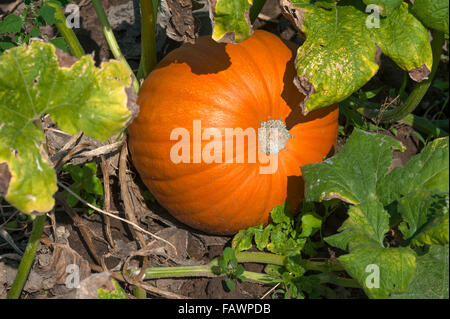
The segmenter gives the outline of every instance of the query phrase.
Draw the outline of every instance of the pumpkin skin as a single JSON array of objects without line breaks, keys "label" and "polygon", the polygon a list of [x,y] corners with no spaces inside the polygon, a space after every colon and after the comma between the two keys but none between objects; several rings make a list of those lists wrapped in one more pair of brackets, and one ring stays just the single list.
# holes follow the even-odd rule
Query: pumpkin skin
[{"label": "pumpkin skin", "polygon": [[[257,30],[250,38],[238,44],[218,44],[208,36],[199,38],[194,45],[186,44],[168,54],[143,83],[138,99],[141,110],[138,116],[129,127],[129,146],[133,162],[143,181],[160,204],[164,207],[178,220],[196,229],[213,234],[233,234],[240,230],[255,225],[268,223],[270,212],[274,206],[287,202],[293,211],[299,208],[304,191],[300,166],[320,161],[334,150],[338,129],[338,106],[334,105],[311,112],[305,117],[298,106],[304,97],[293,84],[295,73],[293,51],[281,40],[271,33]],[[191,163],[195,156],[192,143],[194,120],[201,120],[201,128],[219,128],[225,146],[225,128],[253,128],[257,133],[262,121],[283,120],[291,136],[284,147],[277,155],[278,170],[271,174],[260,174],[260,167],[265,165],[258,159],[255,163],[225,163]],[[190,133],[190,146],[191,162],[174,164],[170,156],[171,148],[179,141],[170,139],[171,131],[177,128],[186,128]],[[244,149],[246,160],[249,152],[246,142]],[[202,148],[209,142],[203,140]],[[236,155],[236,142],[234,145],[234,155]]]}]

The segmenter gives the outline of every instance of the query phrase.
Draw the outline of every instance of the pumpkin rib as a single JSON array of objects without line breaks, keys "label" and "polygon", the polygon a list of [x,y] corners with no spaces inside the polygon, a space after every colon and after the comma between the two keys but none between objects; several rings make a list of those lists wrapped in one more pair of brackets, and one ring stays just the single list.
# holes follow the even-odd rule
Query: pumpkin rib
[{"label": "pumpkin rib", "polygon": [[[205,105],[209,108],[213,107],[220,108],[228,112],[233,113],[237,115],[241,115],[239,111],[238,110],[234,110],[231,108],[227,108],[223,106],[218,105],[218,103],[213,103],[215,102],[213,98],[213,96],[209,96],[207,99],[206,96],[202,95],[203,96],[197,96],[197,100],[191,100],[192,97],[190,96],[185,100],[187,101],[197,103],[202,104],[200,105]],[[226,95],[221,95],[220,97],[226,100],[229,100],[227,104],[234,105],[235,105],[237,101],[233,101],[228,99],[230,98]],[[176,95],[184,93],[182,92],[176,91],[170,92],[170,89],[166,89],[168,90],[167,94],[171,94]],[[236,92],[240,91],[236,86]],[[223,83],[224,87],[229,84]]]},{"label": "pumpkin rib", "polygon": [[[236,84],[231,81],[230,81],[228,76],[222,78],[217,76],[214,79],[215,82],[219,82],[223,84],[223,87],[227,89],[225,90],[220,90],[220,92],[225,92],[230,89],[230,86],[235,88],[235,94],[242,94],[243,92],[247,92],[251,93],[251,95],[254,101],[253,100],[252,106],[253,104],[257,105],[258,101],[257,97],[248,85],[246,81],[241,81],[241,85],[242,84],[246,85],[247,90],[243,90],[239,87],[235,85]],[[231,60],[231,64],[229,68],[225,70],[221,71],[214,75],[219,75],[223,72],[224,76],[227,72],[229,73],[234,72],[237,76],[239,74],[235,72],[234,71],[234,69],[232,61]],[[166,62],[165,60],[166,64],[169,61],[174,59],[174,57],[170,57]],[[203,77],[208,76],[203,74],[199,75],[195,75],[199,77]],[[258,114],[258,110],[254,109],[253,112],[254,114]],[[196,51],[200,52],[204,53],[204,51],[200,50],[196,50]],[[204,65],[207,65],[207,61],[205,61]],[[195,60],[199,57],[195,56]],[[236,104],[233,101],[233,105]],[[186,65],[189,67],[189,64]],[[228,52],[225,53],[228,54]],[[187,57],[186,60],[188,60]],[[178,92],[173,92],[176,93]]]},{"label": "pumpkin rib", "polygon": [[[173,203],[177,204],[180,203],[182,203],[186,200],[178,198],[177,199],[173,199]],[[233,174],[234,177],[236,177],[240,175],[240,172],[235,171],[237,172]],[[214,180],[216,181],[215,182],[219,184],[219,182],[222,180],[219,178]],[[209,185],[205,183],[204,186],[204,188],[208,188]],[[198,188],[195,190],[201,191],[202,189],[203,188]],[[231,175],[232,176],[230,172],[230,175],[225,178],[229,179]],[[152,180],[152,182],[155,182],[155,180]],[[157,183],[162,181],[156,181]],[[193,190],[188,190],[191,191]]]},{"label": "pumpkin rib", "polygon": [[[242,184],[235,188],[231,190],[232,191],[226,194],[233,197],[233,194],[237,192],[242,188],[246,186],[246,181],[247,181],[254,176],[248,176],[246,180]],[[212,211],[214,211],[216,207],[223,203],[223,201],[229,199],[225,197],[220,197],[222,198],[207,210]],[[230,219],[227,220],[232,224],[234,220],[234,218],[238,218],[240,216],[236,215],[231,215],[233,216],[226,216]],[[204,214],[208,214],[210,212],[208,212],[203,211],[198,214],[196,214],[197,218],[199,217],[203,217]],[[204,217],[208,217],[210,216],[206,216]]]},{"label": "pumpkin rib", "polygon": [[[284,151],[283,149],[284,153],[282,154],[283,158],[283,162],[291,160],[299,163],[297,168],[298,168],[299,171],[301,171],[300,168],[302,162],[305,162],[305,160],[302,153],[296,154],[288,149],[286,148]],[[290,171],[289,168],[287,171],[291,172]],[[298,174],[298,172],[294,172],[297,174]],[[301,173],[300,174],[301,176]]]},{"label": "pumpkin rib", "polygon": [[[268,54],[270,55],[269,61],[276,61],[278,60],[274,53],[276,50],[280,55],[282,51],[290,52],[283,65],[281,65],[281,70],[286,70],[286,67],[290,65],[294,68],[294,61],[293,59],[295,56],[291,49],[285,45],[285,43],[274,35],[273,36],[276,40],[280,41],[280,46],[276,49],[272,48],[269,42],[268,44],[265,37],[256,38],[263,43],[267,47],[272,49],[268,50]],[[287,109],[291,109],[290,108],[288,101],[285,101],[282,95],[286,86],[289,85],[293,85],[293,82],[287,83],[284,82],[284,74],[286,71],[280,73],[280,70],[274,62],[272,65],[277,78],[281,79],[280,85],[276,89],[277,98],[282,100],[275,102],[274,106],[279,108],[281,119],[285,124],[285,117],[287,117],[289,113],[284,115],[280,113],[286,113],[281,110],[283,102],[284,103],[283,107],[287,105]],[[294,104],[295,108],[299,104]]]},{"label": "pumpkin rib", "polygon": [[[304,152],[305,147],[300,142],[295,146],[297,147],[294,147],[287,145],[287,149],[292,156],[297,159],[298,165],[299,167],[307,164],[312,160],[305,158],[305,150]],[[322,146],[319,144],[312,146],[310,144],[307,150],[308,152],[308,155],[307,153],[308,158],[314,158],[318,159],[315,161],[321,161],[323,156],[326,156],[333,146],[331,144],[328,150],[329,151],[324,152]],[[324,154],[325,153],[325,155],[321,155]]]},{"label": "pumpkin rib", "polygon": [[[211,216],[217,219],[219,217],[217,214],[211,215],[215,208],[216,207],[211,207],[211,208],[197,212],[192,212],[189,214],[178,215],[179,220],[184,220],[185,224],[193,224],[189,220],[193,219],[198,221],[198,220],[202,221],[203,219],[207,224],[207,221],[211,220]],[[234,214],[230,216],[226,216],[222,213],[219,215],[223,217],[224,224],[235,224],[235,220],[242,218],[241,214]],[[240,188],[246,185],[242,185],[233,191],[230,195],[234,193],[239,192]],[[246,207],[240,207],[240,211],[244,213],[246,212]],[[248,205],[249,203],[248,201],[242,204]],[[185,215],[188,216],[188,220],[185,220]],[[224,201],[228,198],[222,197]],[[218,206],[222,201],[216,203]]]},{"label": "pumpkin rib", "polygon": [[[259,74],[262,79],[266,79],[266,75],[259,69],[254,61],[252,51],[249,51],[246,46],[242,46],[243,50],[248,54],[248,56],[252,58],[250,59],[256,70]],[[278,67],[275,63],[267,63],[266,65],[271,67],[272,71],[275,76],[274,78],[278,79],[279,78],[283,79],[279,72]],[[278,86],[274,89],[270,90],[268,86],[266,81],[264,81],[265,87],[267,91],[271,93],[273,92],[277,94],[281,94],[282,90],[282,86]],[[261,42],[264,47],[270,48],[270,45],[265,41],[265,37],[254,37],[255,41]],[[266,51],[270,57],[269,57],[268,61],[277,61],[273,54],[273,48]],[[273,100],[273,94],[270,94],[270,98],[272,103],[272,108],[276,106],[278,101]],[[277,41],[280,39],[275,37]],[[288,63],[290,59],[285,62]]]},{"label": "pumpkin rib", "polygon": [[241,90],[247,92],[252,95],[254,99],[254,103],[251,103],[249,104],[251,108],[254,112],[256,117],[258,117],[259,111],[258,113],[257,105],[259,105],[260,104],[255,94],[251,88],[250,88],[248,83],[242,78],[238,70],[235,71],[232,67],[229,69],[229,73],[231,73],[237,77],[241,79],[241,84],[243,84],[246,88],[246,90]]},{"label": "pumpkin rib", "polygon": [[[224,89],[220,90],[220,94],[206,96],[206,95],[197,96],[197,100],[191,100],[194,94],[189,95],[186,101],[194,102],[198,102],[208,106],[208,108],[213,107],[219,108],[228,112],[233,113],[242,117],[242,110],[235,110],[231,107],[225,107],[221,102],[222,106],[218,104],[215,98],[218,96],[222,99],[230,100],[224,105],[232,105],[230,106],[238,105],[241,99],[242,98],[234,98],[234,100],[229,96],[235,93],[241,94],[243,90],[232,82],[218,78],[214,81],[221,83]],[[171,87],[166,88],[167,94],[171,94],[175,96],[183,92],[176,91],[175,87],[177,83],[173,83],[173,93]],[[252,111],[247,113],[249,118],[257,116],[257,110],[252,109]],[[234,92],[227,94],[223,93],[230,89],[230,87],[234,88]],[[257,103],[256,97],[252,94],[253,101],[252,105]],[[189,89],[185,91],[189,93]],[[202,77],[203,75],[198,76]]]},{"label": "pumpkin rib", "polygon": [[[249,61],[249,65],[253,66],[251,68],[255,70],[259,75],[259,77],[264,80],[259,81],[261,82],[263,87],[264,87],[264,90],[260,90],[265,93],[266,99],[270,100],[270,105],[267,106],[265,111],[273,109],[274,105],[275,105],[273,99],[271,92],[272,93],[266,83],[264,75],[263,75],[253,59],[252,53],[251,55],[244,45],[240,46],[241,52],[248,57],[247,61]],[[230,68],[236,76],[242,79],[242,82],[247,84],[246,80],[242,78],[242,74],[237,70]],[[251,105],[254,107],[260,104],[255,104],[255,106]],[[254,94],[252,89],[251,92]],[[258,99],[256,99],[257,101],[258,103]],[[259,38],[254,38],[257,39]],[[272,63],[267,63],[270,64]]]}]

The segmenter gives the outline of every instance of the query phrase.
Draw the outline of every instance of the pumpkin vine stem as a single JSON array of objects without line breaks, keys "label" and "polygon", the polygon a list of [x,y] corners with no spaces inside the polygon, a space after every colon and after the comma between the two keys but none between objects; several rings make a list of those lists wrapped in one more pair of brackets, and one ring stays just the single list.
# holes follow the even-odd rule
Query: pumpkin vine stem
[{"label": "pumpkin vine stem", "polygon": [[[219,277],[224,275],[217,275],[213,270],[214,266],[217,266],[220,257],[214,259],[206,265],[183,266],[169,267],[150,267],[146,269],[143,279],[156,279],[165,278],[188,277]],[[318,275],[322,283],[330,283],[346,287],[360,288],[359,283],[353,279],[340,277],[333,273],[333,271],[343,271],[344,269],[339,263],[326,260],[322,261],[308,260],[304,260],[303,266],[306,270],[322,272]],[[259,252],[236,252],[235,255],[238,263],[258,263],[282,266],[286,264],[288,257],[271,253]],[[275,284],[278,282],[273,276],[262,273],[248,271],[244,271],[242,275],[246,280],[263,284]],[[140,268],[135,268],[128,272],[136,275],[140,272]]]},{"label": "pumpkin vine stem", "polygon": [[433,38],[431,44],[433,56],[433,63],[431,71],[427,79],[417,83],[414,89],[403,104],[393,109],[383,112],[379,109],[372,109],[364,107],[357,108],[357,111],[368,118],[383,123],[392,123],[403,119],[413,111],[422,100],[433,80],[439,65],[442,49],[445,39],[443,32],[433,31]]},{"label": "pumpkin vine stem", "polygon": [[[286,264],[288,257],[271,253],[259,252],[236,252],[236,258],[239,263],[256,263],[271,264],[280,266],[284,266]],[[328,260],[321,261],[307,260],[303,260],[302,266],[307,270],[324,272],[337,271],[344,271],[344,269],[340,263],[336,262],[332,262]]]},{"label": "pumpkin vine stem", "polygon": [[[100,0],[92,0],[92,2],[98,18],[102,26],[103,32],[110,49],[115,59],[119,60],[134,76],[134,73],[122,53],[112,30],[105,12]],[[137,94],[140,88],[136,77],[134,77],[133,82],[133,86]]]},{"label": "pumpkin vine stem", "polygon": [[41,236],[42,236],[46,220],[46,214],[36,217],[33,223],[33,228],[29,239],[24,253],[21,260],[18,270],[13,283],[10,289],[7,294],[7,299],[17,299],[19,298],[26,281],[35,257],[36,251],[39,245]]},{"label": "pumpkin vine stem", "polygon": [[63,12],[62,13],[61,5],[55,2],[51,1],[45,1],[45,4],[55,9],[54,15],[56,20],[55,24],[59,32],[63,37],[68,46],[71,53],[74,57],[79,58],[85,55],[85,52],[73,30],[66,25],[66,19]]},{"label": "pumpkin vine stem", "polygon": [[[156,54],[156,41],[155,39],[156,25],[155,16],[156,18],[155,10],[158,10],[154,6],[154,1],[144,0],[140,0],[141,24],[141,58],[139,67],[137,75],[138,80],[145,79],[155,66],[157,61]],[[159,1],[155,1],[157,5]]]}]

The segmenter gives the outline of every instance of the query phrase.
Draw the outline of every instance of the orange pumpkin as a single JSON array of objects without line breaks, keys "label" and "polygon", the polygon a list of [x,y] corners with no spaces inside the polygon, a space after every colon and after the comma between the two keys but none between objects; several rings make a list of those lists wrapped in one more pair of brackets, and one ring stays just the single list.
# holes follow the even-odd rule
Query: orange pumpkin
[{"label": "orange pumpkin", "polygon": [[[255,31],[250,38],[238,44],[218,44],[209,37],[200,37],[194,45],[186,44],[168,54],[144,82],[138,98],[140,113],[129,128],[129,145],[134,164],[142,179],[159,203],[180,221],[196,229],[215,234],[231,234],[254,225],[267,223],[272,208],[286,201],[294,211],[298,208],[304,192],[300,166],[320,161],[332,151],[336,141],[338,128],[338,109],[335,105],[302,115],[299,105],[304,97],[293,84],[295,73],[292,52],[285,43],[273,34],[263,31]],[[239,135],[239,128],[248,133]],[[257,133],[256,145],[252,131]],[[277,131],[269,131],[270,127],[276,127]],[[266,128],[258,134],[260,127]]]}]

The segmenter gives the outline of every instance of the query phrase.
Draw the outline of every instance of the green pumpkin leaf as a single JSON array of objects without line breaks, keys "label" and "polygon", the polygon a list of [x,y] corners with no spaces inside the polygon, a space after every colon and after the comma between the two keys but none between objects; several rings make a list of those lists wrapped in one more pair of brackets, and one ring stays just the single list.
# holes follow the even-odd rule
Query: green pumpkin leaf
[{"label": "green pumpkin leaf", "polygon": [[435,245],[431,246],[429,252],[421,256],[417,257],[416,262],[417,267],[414,278],[412,282],[404,293],[391,295],[391,298],[400,299],[449,299],[449,244],[446,245]]},{"label": "green pumpkin leaf", "polygon": [[[442,244],[448,244],[449,238],[448,218],[449,214],[448,175],[448,138],[439,138],[428,144],[421,153],[416,155],[402,168],[398,167],[389,172],[392,161],[392,149],[401,149],[401,143],[385,135],[370,133],[355,129],[342,150],[337,155],[322,162],[301,167],[305,183],[305,196],[308,201],[319,201],[337,197],[356,206],[350,206],[348,213],[349,217],[340,228],[338,234],[325,238],[326,243],[350,252],[338,258],[347,272],[359,282],[370,298],[386,298],[406,292],[416,275],[416,253],[410,246],[418,246]],[[389,223],[393,217],[401,219],[398,227],[405,241],[404,247],[387,248],[385,236],[390,230]],[[367,279],[370,271],[378,271],[378,279],[373,282]]]},{"label": "green pumpkin leaf", "polygon": [[83,175],[83,187],[88,193],[102,196],[104,194],[102,181],[96,176],[97,172],[97,166],[95,162],[89,162],[84,165],[82,169]]},{"label": "green pumpkin leaf", "polygon": [[[78,198],[73,195],[66,190],[64,190],[64,194],[66,198],[67,202],[70,207],[75,207],[75,205],[79,202]],[[79,184],[74,184],[69,187],[72,192],[79,196],[81,195],[80,193],[82,186]]]},{"label": "green pumpkin leaf", "polygon": [[59,66],[54,45],[34,40],[30,45],[13,48],[0,55],[0,165],[6,165],[11,177],[6,182],[6,200],[23,212],[28,213],[35,211],[40,213],[49,211],[54,205],[53,195],[57,190],[55,173],[43,149],[44,135],[41,129],[36,125],[44,114],[50,114],[53,122],[58,124],[60,129],[70,134],[76,134],[81,130],[88,136],[104,141],[120,132],[131,118],[131,113],[127,106],[128,98],[125,89],[131,85],[131,74],[120,62],[114,61],[103,63],[100,69],[96,68],[92,57],[85,56],[68,68]]},{"label": "green pumpkin leaf", "polygon": [[262,229],[255,229],[254,239],[255,241],[256,246],[258,250],[262,250],[267,247],[272,229],[273,228],[272,224],[268,225]]},{"label": "green pumpkin leaf", "polygon": [[415,81],[419,82],[427,78],[432,66],[432,55],[429,35],[427,30],[415,16],[410,13],[407,4],[403,3],[399,8],[394,11],[388,18],[380,20],[380,29],[374,29],[379,39],[376,44],[381,48],[383,53],[390,57],[400,68],[409,72],[410,77]]},{"label": "green pumpkin leaf", "polygon": [[62,37],[57,37],[53,39],[49,39],[50,44],[51,43],[56,47],[61,50],[65,52],[67,52],[67,45],[64,38]]},{"label": "green pumpkin leaf", "polygon": [[233,237],[232,242],[232,248],[237,252],[243,251],[247,250],[251,248],[253,243],[253,237],[258,229],[262,230],[262,225],[258,226],[254,226],[244,230],[241,230]]},{"label": "green pumpkin leaf", "polygon": [[306,271],[306,269],[301,265],[305,264],[300,255],[295,255],[287,258],[286,264],[285,266],[287,271],[288,271],[293,275],[297,277],[299,277],[303,276]]},{"label": "green pumpkin leaf", "polygon": [[300,104],[304,114],[318,108],[324,107],[343,100],[360,88],[372,78],[378,70],[378,66],[375,62],[375,54],[377,45],[402,68],[408,71],[411,77],[417,82],[426,79],[431,70],[432,62],[432,53],[427,29],[410,12],[407,4],[403,3],[386,18],[382,18],[368,14],[356,7],[345,2],[329,9],[323,8],[319,6],[305,5],[298,1],[282,0],[282,7],[286,16],[295,24],[298,29],[306,35],[306,40],[298,50],[295,64],[297,69],[297,76],[294,82],[305,98]]},{"label": "green pumpkin leaf", "polygon": [[447,244],[449,241],[449,197],[448,193],[438,193],[427,191],[419,191],[406,195],[399,200],[399,205],[398,209],[403,219],[399,227],[405,239],[410,240],[413,245],[418,246],[438,244]]},{"label": "green pumpkin leaf", "polygon": [[55,15],[56,9],[53,7],[45,4],[39,9],[38,13],[45,21],[48,25],[52,25],[55,24],[56,20],[55,19]]},{"label": "green pumpkin leaf", "polygon": [[449,176],[449,137],[436,139],[425,147],[420,154],[415,155],[403,168],[397,166],[388,174],[388,170],[392,163],[392,150],[403,150],[400,142],[386,135],[371,133],[356,129],[353,133],[342,150],[335,156],[319,163],[309,164],[302,167],[302,173],[306,184],[305,197],[308,201],[319,201],[337,198],[351,204],[359,204],[370,198],[378,199],[383,205],[387,206],[401,197],[416,190],[436,190],[440,192],[449,192],[449,186],[448,182]]},{"label": "green pumpkin leaf", "polygon": [[402,150],[402,146],[400,142],[386,135],[377,134],[355,129],[353,133],[342,150],[335,156],[319,163],[309,164],[302,167],[302,174],[306,184],[305,193],[305,199],[309,201],[315,201],[317,202],[334,198],[338,198],[348,203],[354,204],[358,204],[372,198],[377,198],[377,185],[379,181],[387,172],[392,163],[392,149],[397,150]]},{"label": "green pumpkin leaf", "polygon": [[358,206],[351,206],[348,212],[349,217],[339,229],[339,233],[325,238],[325,241],[331,245],[339,248],[343,250],[351,250],[360,245],[371,244],[384,248],[384,236],[389,230],[389,215],[378,201],[371,199]]},{"label": "green pumpkin leaf", "polygon": [[223,258],[225,262],[227,265],[230,264],[233,266],[236,266],[237,264],[237,260],[235,256],[234,250],[229,247],[226,247],[224,250],[223,254]]},{"label": "green pumpkin leaf", "polygon": [[417,18],[426,26],[444,33],[448,35],[449,33],[449,0],[415,0],[412,9],[412,11]]},{"label": "green pumpkin leaf", "polygon": [[413,279],[415,268],[415,252],[409,248],[386,248],[384,244],[384,238],[389,229],[389,215],[384,209],[381,203],[376,200],[370,199],[358,206],[353,206],[348,210],[349,217],[340,228],[338,234],[325,238],[325,241],[331,245],[350,252],[349,254],[343,255],[338,258],[348,273],[359,282],[370,298],[388,298],[392,293],[405,291]]},{"label": "green pumpkin leaf", "polygon": [[234,42],[232,43],[240,42],[248,38],[252,33],[252,29],[249,16],[250,7],[253,3],[253,0],[235,0],[231,1],[227,0],[212,0],[210,3],[210,12],[212,13],[213,27],[213,31],[212,38],[218,42]]},{"label": "green pumpkin leaf", "polygon": [[312,213],[307,213],[301,216],[301,223],[302,231],[300,235],[302,237],[308,237],[312,235],[315,231],[321,228],[322,224],[322,220],[318,217],[316,216]]},{"label": "green pumpkin leaf", "polygon": [[267,246],[267,249],[271,252],[277,254],[288,256],[299,255],[306,243],[307,239],[296,235],[293,236],[285,231],[282,227],[274,227],[270,235],[270,242]]},{"label": "green pumpkin leaf", "polygon": [[10,37],[6,36],[2,37],[0,37],[0,53],[1,53],[6,50],[8,50],[14,47],[15,45],[15,44]]},{"label": "green pumpkin leaf", "polygon": [[247,250],[252,247],[254,241],[258,250],[262,250],[266,248],[272,252],[276,252],[287,249],[285,241],[289,241],[292,245],[293,251],[297,251],[299,249],[299,243],[303,247],[303,240],[297,244],[296,239],[290,238],[291,234],[297,235],[293,228],[294,222],[293,218],[289,213],[289,206],[284,202],[283,205],[278,205],[273,208],[271,212],[272,223],[264,227],[263,225],[253,226],[247,229],[239,231],[233,238],[232,243],[232,248],[237,252]]},{"label": "green pumpkin leaf", "polygon": [[392,248],[383,248],[376,244],[367,244],[359,245],[347,255],[340,256],[338,259],[343,265],[346,271],[359,282],[369,297],[374,298],[388,298],[394,293],[405,292],[413,280],[416,267],[416,256],[413,250],[408,247]]},{"label": "green pumpkin leaf", "polygon": [[394,168],[390,174],[380,179],[377,189],[378,196],[384,205],[388,205],[402,196],[417,190],[436,190],[440,192],[449,192],[449,137],[435,139],[425,147],[420,154],[415,155],[403,168],[399,167]]},{"label": "green pumpkin leaf", "polygon": [[10,14],[0,21],[0,34],[7,33],[16,33],[20,32],[23,22],[23,18],[14,14]]},{"label": "green pumpkin leaf", "polygon": [[273,208],[270,214],[272,221],[276,224],[280,224],[284,223],[290,225],[292,224],[293,220],[291,215],[289,215],[289,208],[286,203],[285,201],[282,205],[278,205]]},{"label": "green pumpkin leaf", "polygon": [[228,278],[225,278],[224,280],[227,287],[230,291],[233,291],[235,288],[235,282],[232,280]]},{"label": "green pumpkin leaf", "polygon": [[400,6],[403,0],[363,0],[363,2],[367,5],[368,5],[372,4],[377,6],[380,14],[384,16],[388,16],[396,9]]}]

